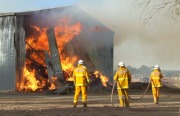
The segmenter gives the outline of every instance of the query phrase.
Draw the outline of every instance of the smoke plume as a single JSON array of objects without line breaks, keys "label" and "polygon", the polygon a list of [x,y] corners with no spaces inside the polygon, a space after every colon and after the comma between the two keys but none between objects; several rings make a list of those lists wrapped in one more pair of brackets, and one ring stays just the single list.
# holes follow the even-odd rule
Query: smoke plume
[{"label": "smoke plume", "polygon": [[134,0],[98,0],[98,2],[95,0],[88,0],[84,1],[80,1],[77,5],[86,12],[91,15],[104,24],[109,28],[115,32],[114,39],[114,68],[116,69],[117,65],[119,61],[124,61],[126,65],[130,65],[135,67],[139,67],[142,65],[153,66],[156,64],[160,65],[162,69],[175,70],[180,70],[180,58],[179,51],[180,47],[178,41],[180,34],[179,32],[180,28],[179,23],[168,19],[166,16],[162,16],[162,14],[156,16],[155,19],[151,21],[147,24],[142,26],[143,22],[142,18],[146,18],[141,15],[142,11],[137,10],[136,1]]}]

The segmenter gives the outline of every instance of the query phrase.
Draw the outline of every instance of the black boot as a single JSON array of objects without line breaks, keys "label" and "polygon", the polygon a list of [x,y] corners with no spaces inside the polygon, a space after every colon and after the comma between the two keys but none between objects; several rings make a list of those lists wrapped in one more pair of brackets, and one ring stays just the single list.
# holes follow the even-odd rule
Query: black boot
[{"label": "black boot", "polygon": [[76,108],[77,104],[75,103],[74,102],[73,108]]},{"label": "black boot", "polygon": [[87,104],[85,103],[83,103],[83,108],[86,108],[87,106]]},{"label": "black boot", "polygon": [[157,104],[159,104],[159,98],[157,96]]}]

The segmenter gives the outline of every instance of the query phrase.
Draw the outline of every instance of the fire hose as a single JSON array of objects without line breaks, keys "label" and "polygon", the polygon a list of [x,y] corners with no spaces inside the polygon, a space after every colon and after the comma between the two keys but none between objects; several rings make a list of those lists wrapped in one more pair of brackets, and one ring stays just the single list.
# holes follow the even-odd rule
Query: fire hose
[{"label": "fire hose", "polygon": [[[148,85],[145,90],[141,97],[137,99],[131,98],[128,94],[128,98],[133,101],[137,101],[143,98],[147,91],[150,85],[151,81],[149,81]],[[113,95],[114,89],[116,82],[114,82],[111,94],[111,103],[114,108],[113,99]],[[121,88],[121,87],[118,81],[117,82],[118,84],[120,88]]]},{"label": "fire hose", "polygon": [[114,88],[116,83],[114,81],[113,86],[111,94],[111,103],[114,108],[113,100],[113,96]]}]

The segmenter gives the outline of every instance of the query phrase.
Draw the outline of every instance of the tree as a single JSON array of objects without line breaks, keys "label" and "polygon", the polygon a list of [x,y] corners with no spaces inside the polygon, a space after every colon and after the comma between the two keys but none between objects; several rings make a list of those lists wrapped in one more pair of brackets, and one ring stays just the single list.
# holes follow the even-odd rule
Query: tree
[{"label": "tree", "polygon": [[144,19],[144,23],[146,24],[147,23],[154,18],[156,18],[157,19],[159,15],[164,14],[164,15],[176,20],[179,18],[180,18],[180,0],[136,0],[136,7],[140,8],[142,11],[142,15]]},{"label": "tree", "polygon": [[138,73],[138,69],[134,67],[128,66],[127,67],[131,73],[133,75]]},{"label": "tree", "polygon": [[151,72],[151,69],[147,66],[143,65],[138,69],[138,73],[144,75],[142,76],[148,78]]}]

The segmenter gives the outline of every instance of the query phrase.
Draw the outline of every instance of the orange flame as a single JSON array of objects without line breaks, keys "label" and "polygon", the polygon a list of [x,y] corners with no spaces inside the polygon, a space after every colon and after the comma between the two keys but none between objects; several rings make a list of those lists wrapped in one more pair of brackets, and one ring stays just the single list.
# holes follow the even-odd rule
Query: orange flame
[{"label": "orange flame", "polygon": [[77,62],[78,57],[77,56],[69,57],[67,55],[63,54],[63,52],[62,51],[65,45],[66,44],[74,38],[74,36],[78,35],[81,31],[82,26],[81,25],[80,23],[75,24],[70,26],[68,26],[69,24],[67,19],[63,19],[58,21],[59,23],[63,23],[62,24],[55,27],[54,29],[57,43],[58,47],[58,52],[59,50],[60,57],[62,68],[62,69],[70,74],[71,74],[74,69],[74,65],[76,61]]},{"label": "orange flame", "polygon": [[94,74],[96,77],[96,78],[100,78],[103,85],[103,86],[107,87],[107,84],[109,80],[108,77],[107,77],[99,72],[100,71],[95,71]]},{"label": "orange flame", "polygon": [[56,89],[56,84],[55,84],[57,80],[57,77],[51,77],[50,81],[49,79],[51,86],[50,84],[49,90],[53,90]]},{"label": "orange flame", "polygon": [[[63,53],[63,50],[66,44],[69,42],[77,35],[81,32],[81,29],[82,27],[80,23],[73,24],[75,25],[69,24],[68,20],[64,18],[64,19],[59,20],[58,23],[59,23],[54,29],[55,34],[58,47],[58,51],[59,51],[62,68],[64,71],[68,72],[69,75],[72,75],[71,74],[74,69],[74,65],[78,58],[77,56],[73,56],[69,57],[67,54]],[[41,28],[37,26],[32,26],[32,30],[33,29],[38,33],[35,35],[31,35],[30,37],[26,38],[26,41],[31,45],[33,49],[38,50],[45,50],[49,52],[49,47],[48,38],[46,32],[48,28]],[[25,68],[23,69],[26,70],[24,73],[25,74],[23,78],[21,79],[21,83],[17,85],[19,85],[19,90],[23,90],[23,89],[27,90],[31,88],[33,90],[35,90],[43,86],[38,86],[39,82],[38,80],[37,82],[35,75],[34,77],[35,71],[36,70],[34,70],[30,72]],[[44,66],[46,65],[44,61],[34,52],[33,51],[30,55],[30,57],[40,64],[44,65]],[[55,88],[56,85],[50,82],[51,86],[49,89],[51,89]],[[32,76],[34,80],[31,83],[31,81],[28,83],[24,82],[27,80],[32,80]],[[30,49],[31,48],[27,45],[26,44],[26,49]],[[30,76],[25,76],[27,75],[29,75]],[[25,73],[29,72],[28,73],[28,74]],[[54,81],[56,81],[55,79]]]},{"label": "orange flame", "polygon": [[66,80],[69,81],[74,81],[74,78],[72,77],[70,77]]},{"label": "orange flame", "polygon": [[19,85],[19,91],[23,91],[23,90],[27,91],[31,90],[29,91],[34,91],[38,89],[38,88],[42,88],[45,84],[45,80],[44,79],[41,83],[40,81],[36,79],[35,74],[35,70],[34,70],[31,72],[29,72],[26,68],[25,66],[24,71],[24,75],[22,79],[20,84]]}]

